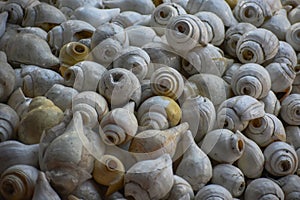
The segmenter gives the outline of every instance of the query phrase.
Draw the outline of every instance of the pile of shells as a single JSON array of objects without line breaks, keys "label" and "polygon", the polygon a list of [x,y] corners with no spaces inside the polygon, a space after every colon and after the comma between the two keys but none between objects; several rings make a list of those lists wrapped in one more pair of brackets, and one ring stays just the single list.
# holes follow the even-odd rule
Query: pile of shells
[{"label": "pile of shells", "polygon": [[300,72],[300,1],[293,0],[56,0],[0,0],[0,199],[9,200],[82,200],[120,200],[124,199],[147,200],[190,200],[222,199],[261,200],[266,199],[291,200],[300,199]]}]

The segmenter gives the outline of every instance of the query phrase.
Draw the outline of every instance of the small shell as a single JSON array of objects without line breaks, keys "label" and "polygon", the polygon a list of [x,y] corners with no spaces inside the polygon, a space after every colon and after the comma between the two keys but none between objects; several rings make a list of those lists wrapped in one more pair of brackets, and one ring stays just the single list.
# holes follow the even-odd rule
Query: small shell
[{"label": "small shell", "polygon": [[217,123],[219,128],[223,127],[234,131],[238,130],[240,131],[244,130],[247,126],[250,120],[256,119],[257,118],[265,116],[264,105],[262,104],[257,100],[250,96],[246,95],[241,95],[243,96],[236,96],[228,99],[223,102],[219,107],[217,113]]},{"label": "small shell", "polygon": [[174,181],[173,186],[171,190],[165,199],[194,199],[194,193],[192,188],[190,184],[184,179],[179,176],[175,175],[174,176]]},{"label": "small shell", "polygon": [[298,165],[298,158],[296,152],[293,147],[288,144],[284,142],[278,141],[279,142],[274,142],[267,146],[265,150],[264,149],[265,165],[265,169],[271,174],[275,176],[283,176],[291,174],[293,174],[297,171]]},{"label": "small shell", "polygon": [[167,25],[165,33],[168,44],[177,51],[185,53],[192,49],[196,46],[200,44],[200,45],[204,46],[208,44],[209,40],[207,29],[204,23],[197,17],[193,15],[189,14],[184,14],[182,15],[176,16],[171,18],[171,19]]},{"label": "small shell", "polygon": [[288,90],[288,89],[292,87],[292,84],[296,76],[296,74],[292,66],[285,63],[278,63],[274,62],[268,65],[267,65],[265,69],[267,70],[270,76],[271,80],[271,89],[276,93],[280,92],[284,92]]},{"label": "small shell", "polygon": [[288,175],[279,179],[277,182],[283,191],[285,196],[285,200],[290,200],[297,199],[300,195],[300,177],[296,175]]},{"label": "small shell", "polygon": [[288,16],[288,18],[291,24],[293,24],[299,22],[300,22],[300,5],[297,5],[297,6],[293,8],[293,9],[289,11]]},{"label": "small shell", "polygon": [[298,150],[300,147],[300,134],[299,136],[300,128],[297,126],[287,126],[285,127],[286,135],[286,142],[292,146],[293,146],[295,150]]},{"label": "small shell", "polygon": [[128,103],[129,101],[133,101],[138,105],[139,105],[141,97],[141,87],[138,79],[133,73],[128,70],[121,68],[116,68],[107,71],[103,73],[102,77],[99,82],[98,89],[99,93],[103,95],[111,106],[113,108],[117,107],[121,107]]},{"label": "small shell", "polygon": [[126,48],[125,48],[117,55],[112,64],[113,69],[114,68],[124,68],[134,73],[140,81],[144,79],[146,76],[148,72],[148,66],[150,62],[150,58],[148,54],[142,49],[138,47],[130,46]]},{"label": "small shell", "polygon": [[96,126],[101,120],[106,113],[108,113],[109,108],[107,103],[104,97],[97,93],[93,91],[85,91],[77,94],[72,100],[72,110],[74,114],[77,111],[81,114],[84,125],[92,128]]},{"label": "small shell", "polygon": [[39,164],[38,160],[39,148],[39,144],[27,145],[15,140],[11,140],[7,141],[4,141],[0,143],[0,151],[2,152],[0,158],[0,162],[2,163],[0,169],[0,174],[1,174],[8,168],[12,166],[21,164],[24,165],[30,165],[30,166],[38,168]]},{"label": "small shell", "polygon": [[240,135],[236,134],[235,135],[232,131],[225,129],[215,129],[215,130],[208,132],[205,136],[202,143],[201,148],[209,157],[216,161],[220,163],[230,163],[230,164],[238,160],[242,155],[245,149],[245,143],[243,139]]},{"label": "small shell", "polygon": [[189,0],[186,7],[187,12],[191,14],[194,14],[200,11],[206,11],[214,13],[214,14],[218,15],[218,17],[222,19],[223,22],[226,27],[230,27],[238,23],[234,16],[230,7],[227,3],[226,1],[214,0],[207,1],[201,0]]},{"label": "small shell", "polygon": [[19,117],[15,110],[9,106],[5,104],[0,103],[0,141],[2,142],[8,140],[17,138],[16,137],[16,135],[17,129],[19,125]]},{"label": "small shell", "polygon": [[30,103],[32,99],[30,98],[25,97],[25,96],[21,88],[17,88],[11,95],[7,103],[7,104],[15,110],[20,118],[21,118],[28,112],[28,108]]},{"label": "small shell", "polygon": [[174,181],[173,177],[172,162],[171,157],[167,154],[163,154],[163,155],[154,160],[147,160],[138,162],[131,167],[125,175],[125,189],[124,187],[126,197],[131,197],[135,199],[148,199],[146,200],[155,199],[161,199],[167,195],[171,191]]},{"label": "small shell", "polygon": [[59,108],[55,106],[51,100],[49,100],[45,97],[40,96],[33,98],[29,106],[28,112],[22,118],[19,125],[18,130],[18,139],[26,144],[34,144],[39,143],[42,134],[45,129],[50,128],[58,124],[63,117],[63,112]]},{"label": "small shell", "polygon": [[0,102],[6,102],[13,91],[16,84],[15,85],[16,80],[16,76],[13,69],[9,63],[7,63],[6,56],[7,55],[3,52],[1,52],[1,53],[3,57],[1,57],[0,62],[1,67],[0,68]]},{"label": "small shell", "polygon": [[241,22],[227,29],[227,30],[225,33],[225,37],[223,45],[223,48],[226,53],[233,57],[237,57],[236,51],[236,47],[239,40],[242,36],[244,34],[252,30],[255,30],[256,28],[255,26],[249,23],[245,23]]},{"label": "small shell", "polygon": [[65,109],[70,109],[72,105],[72,98],[78,94],[78,91],[70,87],[67,87],[63,85],[59,84],[55,84],[45,93],[45,97],[46,97],[49,99],[58,107],[63,111],[67,110]]},{"label": "small shell", "polygon": [[123,12],[122,12],[118,15],[114,17],[111,21],[112,22],[124,28],[126,28],[135,25],[148,25],[151,17],[150,15],[143,15],[137,12],[133,11],[125,11]]},{"label": "small shell", "polygon": [[268,1],[260,0],[240,0],[233,11],[235,16],[238,21],[243,22],[247,22],[252,24],[257,27],[260,27],[264,22],[266,18],[270,18],[272,15],[272,11],[270,5],[266,2]]},{"label": "small shell", "polygon": [[0,185],[0,193],[5,199],[24,200],[29,200],[32,198],[38,176],[39,171],[35,168],[31,166],[27,165],[15,165],[7,169],[1,174]]},{"label": "small shell", "polygon": [[219,164],[213,167],[213,174],[211,182],[214,184],[217,184],[222,186],[228,190],[231,194],[234,197],[238,197],[242,195],[246,187],[245,179],[243,174],[240,169],[232,165],[228,164]]},{"label": "small shell", "polygon": [[159,95],[166,96],[176,100],[180,97],[183,91],[184,87],[184,81],[181,74],[176,70],[170,67],[161,67],[153,72],[150,79],[151,88],[154,94]]},{"label": "small shell", "polygon": [[59,25],[67,20],[64,14],[57,8],[53,6],[46,3],[41,3],[31,7],[27,8],[25,11],[25,15],[22,22],[22,26],[34,26],[39,27],[43,29],[48,32],[49,30],[58,25]]},{"label": "small shell", "polygon": [[101,136],[104,138],[101,138],[109,144],[120,145],[124,144],[129,141],[136,135],[138,128],[138,122],[133,112],[128,110],[124,108],[115,108],[105,115],[102,119],[100,123],[100,128],[101,128],[103,132]]},{"label": "small shell", "polygon": [[95,7],[89,6],[84,6],[80,7],[75,10],[70,18],[71,19],[75,19],[84,21],[90,24],[96,28],[103,24],[104,24],[111,21],[113,18],[120,14],[120,10],[119,8],[107,9],[100,9]]},{"label": "small shell", "polygon": [[164,34],[166,26],[171,19],[172,18],[179,15],[186,14],[186,11],[179,5],[175,3],[163,3],[156,7],[152,13],[151,17],[150,26],[154,27],[156,28],[154,28],[157,34],[161,36],[162,35]]},{"label": "small shell", "polygon": [[277,53],[273,59],[272,62],[285,63],[293,68],[297,65],[297,56],[295,51],[291,45],[291,44],[288,43],[283,41],[280,41],[279,44],[279,48]]},{"label": "small shell", "polygon": [[149,43],[154,42],[160,42],[161,40],[162,39],[158,36],[157,35],[153,28],[141,25],[134,25],[136,26],[131,26],[126,28],[125,30],[128,36],[130,46],[134,46],[142,48]]},{"label": "small shell", "polygon": [[178,104],[172,99],[168,97],[160,96],[154,96],[145,100],[140,106],[137,112],[137,116],[139,123],[139,125],[148,129],[159,129],[161,130],[169,128],[177,125],[180,121],[182,114],[181,110]]},{"label": "small shell", "polygon": [[247,187],[244,194],[244,199],[247,200],[263,200],[267,199],[278,200],[286,199],[284,197],[284,194],[280,186],[273,181],[269,179],[265,178],[260,178],[253,180]]},{"label": "small shell", "polygon": [[268,30],[262,28],[258,28],[247,32],[247,33],[243,34],[241,38],[239,40],[236,47],[236,53],[239,60],[243,63],[249,63],[253,62],[258,64],[262,64],[262,63],[271,59],[274,58],[278,51],[279,47],[279,41],[275,34]]},{"label": "small shell", "polygon": [[124,179],[125,169],[122,163],[119,159],[114,156],[110,155],[103,155],[100,160],[96,160],[95,163],[93,171],[93,177],[96,182],[103,185],[108,186],[108,189],[106,193],[106,196],[110,195],[120,189],[124,186],[123,183]]},{"label": "small shell", "polygon": [[100,64],[97,63],[92,61],[81,61],[70,67],[65,71],[64,76],[65,84],[81,92],[82,91],[97,91],[99,82],[103,74],[103,73],[107,71],[105,67]]},{"label": "small shell", "polygon": [[215,108],[212,102],[207,98],[196,95],[198,96],[188,98],[185,100],[181,106],[182,113],[182,117],[181,122],[187,122],[189,123],[190,131],[191,131],[196,142],[200,142],[203,138],[207,132],[213,130],[215,124],[216,118],[216,113]]},{"label": "small shell", "polygon": [[79,42],[72,42],[65,44],[60,50],[59,55],[59,59],[61,64],[60,69],[59,69],[63,77],[66,69],[71,66],[74,65],[79,62],[85,60],[88,56],[89,52],[89,48],[83,44]]},{"label": "small shell", "polygon": [[234,73],[231,83],[232,89],[235,95],[248,95],[257,99],[259,99],[263,98],[267,96],[271,88],[271,78],[268,72],[265,68],[258,64],[254,63],[248,63],[243,65]]},{"label": "small shell", "polygon": [[93,37],[92,36],[95,30],[95,28],[91,25],[86,22],[79,20],[68,20],[55,27],[48,32],[48,37],[47,35],[48,42],[51,48],[53,53],[58,56],[60,50],[62,46],[70,42],[75,42],[80,40],[81,39]]},{"label": "small shell", "polygon": [[227,189],[222,186],[215,184],[210,184],[203,187],[203,188],[198,191],[195,197],[195,200],[202,200],[213,199],[228,200],[232,200],[233,198],[231,194]]},{"label": "small shell", "polygon": [[260,98],[260,102],[264,104],[264,109],[266,113],[268,113],[272,114],[276,116],[278,116],[279,112],[280,112],[281,106],[279,101],[273,91],[271,91],[273,90],[269,91],[268,95],[265,97],[261,99]]},{"label": "small shell", "polygon": [[290,125],[300,125],[300,113],[299,115],[300,109],[300,94],[292,94],[288,96],[282,101],[280,115],[283,121],[284,121]]},{"label": "small shell", "polygon": [[279,40],[285,40],[285,36],[287,31],[291,25],[291,24],[287,16],[287,12],[285,9],[281,9],[275,13],[274,14],[271,18],[265,21],[264,24],[262,24],[261,28],[264,28],[271,31],[277,36]]},{"label": "small shell", "polygon": [[197,16],[202,22],[204,22],[207,28],[209,38],[209,42],[214,45],[218,46],[222,44],[224,40],[225,36],[225,28],[222,20],[217,15],[212,12],[202,11],[201,11],[193,15]]},{"label": "small shell", "polygon": [[271,143],[275,141],[281,141],[285,142],[286,140],[286,136],[284,127],[281,121],[274,115],[266,113],[266,115],[260,118],[257,118],[250,121],[248,126],[246,130],[244,132],[247,137],[251,139],[255,142],[261,147],[265,147]]},{"label": "small shell", "polygon": [[[191,186],[194,191],[197,191],[203,187],[208,183],[212,176],[212,167],[211,162],[206,154],[203,150],[201,150],[199,146],[194,142],[193,137],[190,131],[188,131],[182,136],[185,137],[183,140],[188,140],[182,143],[188,146],[184,147],[180,147],[178,148],[183,148],[184,152],[183,151],[182,159],[178,165],[176,171],[176,175],[177,175],[185,179]],[[197,176],[194,175],[197,174]]]},{"label": "small shell", "polygon": [[247,178],[252,178],[250,179],[258,178],[260,177],[264,169],[264,165],[265,161],[263,153],[259,146],[252,140],[246,137],[242,134],[240,132],[236,132],[243,138],[245,144],[244,148],[244,152],[237,162],[238,167],[243,173]]},{"label": "small shell", "polygon": [[[139,133],[133,138],[129,147],[129,152],[132,152],[138,161],[143,160],[151,159],[155,159],[161,156],[167,152],[171,157],[171,158],[175,155],[176,147],[182,136],[188,129],[188,123],[182,123],[177,126],[164,130],[146,130]],[[175,161],[178,158],[174,158]]]},{"label": "small shell", "polygon": [[184,57],[184,59],[182,62],[182,69],[190,75],[201,73],[213,74],[217,76],[221,77],[229,65],[230,66],[233,62],[233,60],[225,58],[222,50],[217,47],[213,45],[209,44],[204,47],[198,46],[189,51]]},{"label": "small shell", "polygon": [[51,197],[51,200],[59,200],[61,199],[51,186],[44,172],[40,172],[38,173],[38,177],[36,183],[36,184],[33,195],[32,200],[50,199]]},{"label": "small shell", "polygon": [[155,6],[152,1],[153,0],[146,0],[142,1],[138,0],[103,0],[103,5],[108,8],[120,8],[121,11],[134,11],[138,12],[142,14],[151,14],[153,11],[155,7]]},{"label": "small shell", "polygon": [[296,22],[298,23],[295,23],[287,30],[285,39],[286,39],[287,42],[293,47],[295,51],[300,51],[300,40],[299,36],[300,28],[300,22]]}]

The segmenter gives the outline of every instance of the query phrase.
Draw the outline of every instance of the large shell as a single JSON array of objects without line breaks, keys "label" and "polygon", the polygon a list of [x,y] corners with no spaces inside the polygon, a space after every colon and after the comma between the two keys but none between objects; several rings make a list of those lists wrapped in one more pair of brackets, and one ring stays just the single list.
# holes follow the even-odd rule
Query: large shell
[{"label": "large shell", "polygon": [[197,17],[193,15],[188,14],[184,14],[182,15],[176,16],[172,18],[171,19],[167,25],[165,33],[168,44],[177,51],[185,53],[192,49],[199,44],[203,46],[208,44],[209,40],[207,29],[204,23]]},{"label": "large shell", "polygon": [[236,6],[234,10],[234,14],[237,19],[241,22],[247,22],[252,24],[256,26],[257,27],[261,26],[264,22],[266,18],[270,18],[273,14],[270,6],[267,2],[268,1],[260,0],[240,0]]},{"label": "large shell", "polygon": [[142,1],[138,0],[103,0],[103,5],[109,8],[120,8],[121,11],[134,11],[138,12],[142,14],[151,14],[153,11],[155,7],[155,6],[152,1],[153,0],[146,0]]},{"label": "large shell", "polygon": [[57,8],[51,5],[45,3],[41,3],[31,7],[27,8],[25,11],[25,15],[22,22],[22,26],[34,26],[39,27],[43,29],[48,32],[49,30],[58,25],[59,25],[67,20],[64,14]]},{"label": "large shell", "polygon": [[290,125],[300,125],[300,94],[292,94],[288,96],[282,101],[280,115],[283,121],[284,121]]},{"label": "large shell", "polygon": [[15,165],[7,169],[1,174],[0,185],[0,193],[5,199],[24,200],[29,200],[32,198],[34,191],[36,182],[38,177],[38,173],[39,171],[34,167],[27,165]]},{"label": "large shell", "polygon": [[12,67],[8,64],[6,59],[6,55],[4,52],[0,52],[1,56],[0,61],[1,68],[0,69],[0,102],[6,102],[13,91],[16,84],[16,76]]},{"label": "large shell", "polygon": [[163,155],[154,160],[147,160],[138,162],[129,169],[125,175],[125,197],[131,197],[135,199],[148,199],[146,200],[155,199],[160,199],[166,196],[172,188],[174,181],[173,177],[172,162],[171,157],[167,154],[163,154]]},{"label": "large shell", "polygon": [[235,72],[235,73],[232,78],[231,84],[233,92],[237,95],[248,95],[254,97],[254,98],[259,99],[263,98],[267,96],[271,88],[271,78],[268,72],[265,68],[258,64],[254,63],[248,63],[243,65]]},{"label": "large shell", "polygon": [[147,129],[164,129],[175,126],[179,123],[181,118],[182,114],[181,110],[178,104],[172,99],[168,97],[160,96],[154,96],[145,100],[140,106],[137,112],[137,116],[139,123],[139,125]]},{"label": "large shell", "polygon": [[284,194],[280,186],[273,181],[269,179],[265,178],[259,178],[254,180],[247,186],[247,187],[245,191],[244,198],[246,200],[255,200],[253,199],[259,200],[270,199],[274,200],[278,200],[285,199],[284,196]]},{"label": "large shell", "polygon": [[200,11],[206,11],[211,12],[217,15],[218,15],[218,17],[222,19],[223,22],[226,27],[230,27],[238,23],[233,14],[230,7],[227,3],[226,1],[220,0],[209,0],[211,1],[203,0],[189,0],[186,6],[186,9],[188,13],[194,14]]},{"label": "large shell", "polygon": [[240,131],[244,130],[247,126],[250,120],[256,119],[257,118],[265,116],[264,105],[259,102],[259,101],[252,97],[247,95],[243,95],[241,96],[236,96],[228,99],[223,102],[218,109],[217,114],[217,123],[220,129],[221,128],[223,127],[233,131],[240,130]]},{"label": "large shell", "polygon": [[279,41],[275,34],[268,30],[261,28],[260,28],[249,31],[242,36],[239,40],[236,47],[236,53],[239,60],[243,63],[249,63],[253,62],[258,64],[262,64],[262,63],[271,59],[277,54],[279,47]]},{"label": "large shell", "polygon": [[260,147],[264,147],[275,141],[281,141],[285,142],[286,140],[286,136],[284,127],[281,121],[274,115],[266,113],[265,116],[251,120],[247,128],[244,132],[246,136],[256,142]]},{"label": "large shell", "polygon": [[244,140],[240,135],[236,134],[235,135],[232,131],[225,129],[215,129],[215,130],[208,132],[205,136],[202,143],[201,148],[209,157],[216,161],[220,163],[229,163],[231,164],[237,160],[241,157],[245,149],[245,144]]},{"label": "large shell", "polygon": [[300,22],[298,22],[290,26],[286,33],[286,37],[285,38],[288,43],[296,50],[294,51],[300,51],[300,40],[299,36],[300,28]]},{"label": "large shell", "polygon": [[230,200],[234,199],[233,198],[231,194],[227,189],[220,185],[214,184],[210,184],[203,187],[203,188],[198,191],[195,197],[195,200],[199,200],[214,199]]},{"label": "large shell", "polygon": [[59,55],[58,54],[62,46],[70,42],[77,41],[81,39],[90,38],[93,34],[95,30],[95,28],[91,25],[86,22],[79,20],[68,20],[50,30],[48,33],[47,39],[50,46],[55,55]]},{"label": "large shell", "polygon": [[3,142],[3,141],[16,138],[16,135],[17,129],[19,125],[19,117],[15,110],[8,105],[0,103],[0,141]]},{"label": "large shell", "polygon": [[141,96],[141,87],[138,79],[133,73],[128,70],[121,68],[114,68],[103,73],[102,77],[99,82],[98,89],[100,94],[101,94],[105,97],[112,108],[119,107],[121,107],[125,105],[130,101],[134,101],[137,106],[140,102]]},{"label": "large shell", "polygon": [[163,35],[165,31],[165,29],[168,23],[171,18],[179,15],[186,14],[186,11],[179,5],[175,3],[164,3],[162,4],[161,4],[155,8],[151,15],[151,19],[150,24],[152,27],[155,27],[155,31],[156,31],[158,35]]},{"label": "large shell", "polygon": [[82,91],[97,91],[99,82],[103,74],[103,73],[107,71],[105,67],[98,63],[91,61],[81,61],[70,67],[65,71],[64,76],[65,84],[72,87],[77,90],[81,92]]},{"label": "large shell", "polygon": [[244,34],[252,30],[256,29],[257,28],[253,25],[249,23],[245,23],[241,22],[227,29],[227,30],[225,33],[225,37],[223,45],[223,48],[226,53],[233,57],[237,57],[236,52],[236,46],[239,40],[242,36]]},{"label": "large shell", "polygon": [[265,150],[264,151],[264,156],[266,161],[265,164],[265,169],[271,174],[275,176],[283,176],[291,174],[294,174],[298,168],[298,158],[296,152],[293,147],[288,144],[284,142],[278,141],[279,142],[274,142],[267,146]]},{"label": "large shell", "polygon": [[191,131],[196,142],[200,142],[203,138],[207,132],[211,131],[214,127],[216,119],[216,113],[215,108],[213,104],[208,98],[197,95],[198,96],[188,98],[185,100],[181,106],[182,113],[182,117],[181,122],[188,122],[190,131]]}]

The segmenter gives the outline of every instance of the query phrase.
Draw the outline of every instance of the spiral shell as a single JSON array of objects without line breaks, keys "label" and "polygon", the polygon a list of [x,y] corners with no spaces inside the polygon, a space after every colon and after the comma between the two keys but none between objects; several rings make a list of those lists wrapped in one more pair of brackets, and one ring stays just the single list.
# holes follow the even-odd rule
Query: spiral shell
[{"label": "spiral shell", "polygon": [[292,146],[293,146],[295,150],[298,150],[300,147],[300,135],[298,134],[300,130],[298,126],[287,126],[285,127],[286,135],[286,142]]},{"label": "spiral shell", "polygon": [[290,125],[300,125],[300,102],[300,94],[292,94],[288,96],[282,101],[281,106],[280,115],[283,120]]},{"label": "spiral shell", "polygon": [[100,188],[98,183],[92,179],[89,179],[76,188],[72,193],[72,195],[75,195],[76,197],[84,199],[85,198],[91,200],[96,200],[101,199],[102,194],[103,194]]},{"label": "spiral shell", "polygon": [[146,76],[148,72],[148,66],[150,62],[150,58],[148,54],[142,49],[138,47],[130,46],[126,48],[125,48],[117,55],[112,64],[113,68],[124,68],[134,73],[140,81],[144,79]]},{"label": "spiral shell", "polygon": [[284,194],[280,186],[273,181],[269,179],[265,178],[258,178],[249,183],[249,184],[246,189],[244,195],[244,199],[247,200],[255,200],[253,199],[259,200],[270,199],[275,200],[279,200],[284,199]]},{"label": "spiral shell", "polygon": [[294,69],[297,64],[297,56],[295,51],[291,45],[291,44],[288,43],[283,41],[280,41],[279,44],[279,48],[277,53],[273,59],[272,62],[284,63],[292,67]]},{"label": "spiral shell", "polygon": [[216,113],[215,108],[212,102],[207,98],[196,95],[198,96],[188,98],[185,100],[181,106],[182,113],[182,117],[181,122],[188,122],[189,124],[190,130],[192,133],[196,142],[200,142],[203,138],[207,132],[211,131],[214,127],[216,119]]},{"label": "spiral shell", "polygon": [[123,11],[118,15],[114,17],[111,21],[112,22],[124,28],[130,27],[134,25],[145,25],[149,24],[149,23],[151,16],[147,15],[143,15],[137,12],[133,11]]},{"label": "spiral shell", "polygon": [[29,105],[32,99],[25,96],[21,88],[17,88],[11,95],[7,103],[7,104],[15,110],[20,118],[22,118],[28,111]]},{"label": "spiral shell", "polygon": [[296,152],[293,147],[288,144],[284,142],[278,141],[279,142],[270,143],[272,144],[268,145],[264,151],[264,156],[266,161],[265,164],[265,169],[271,174],[275,176],[283,176],[295,173],[298,167],[298,158]]},{"label": "spiral shell", "polygon": [[0,71],[0,102],[6,102],[13,91],[16,84],[16,76],[12,67],[7,62],[6,58],[6,54],[3,52],[0,53],[4,56],[2,58],[1,56],[0,63],[1,66]]},{"label": "spiral shell", "polygon": [[170,67],[161,67],[153,72],[151,76],[150,82],[151,84],[151,88],[154,94],[159,95],[166,96],[172,98],[176,100],[180,97],[183,91],[184,85],[184,81],[181,74],[176,70]]},{"label": "spiral shell", "polygon": [[211,184],[205,186],[197,192],[196,197],[195,195],[195,200],[199,200],[214,199],[228,200],[232,200],[233,199],[231,194],[227,189],[220,185],[215,184]]},{"label": "spiral shell", "polygon": [[103,0],[103,5],[108,8],[120,8],[121,12],[124,11],[134,11],[138,12],[142,14],[151,14],[153,11],[155,7],[155,6],[152,1],[153,0],[146,0],[142,1],[136,0]]},{"label": "spiral shell", "polygon": [[279,179],[277,182],[283,191],[285,195],[285,199],[288,200],[292,200],[298,198],[300,194],[300,177],[296,175],[288,175]]},{"label": "spiral shell", "polygon": [[171,190],[167,196],[166,199],[185,199],[185,198],[189,199],[193,199],[194,197],[194,193],[192,189],[190,184],[184,179],[179,176],[175,175],[174,176],[174,181],[173,186]]},{"label": "spiral shell", "polygon": [[51,200],[60,200],[60,198],[58,195],[51,186],[48,180],[47,179],[46,174],[43,172],[39,172],[35,187],[34,192],[32,199],[33,200],[47,199],[47,198],[51,197]]},{"label": "spiral shell", "polygon": [[201,148],[208,156],[214,160],[215,160],[220,163],[232,163],[239,159],[242,155],[245,149],[245,143],[243,139],[240,135],[236,134],[235,135],[232,131],[225,129],[215,129],[215,130],[208,132],[205,136],[202,143]]},{"label": "spiral shell", "polygon": [[193,15],[188,14],[184,14],[182,15],[176,16],[172,18],[171,19],[167,25],[165,34],[168,44],[177,51],[185,53],[192,49],[196,46],[200,44],[200,45],[205,46],[209,41],[207,29],[204,23],[197,17]]},{"label": "spiral shell", "polygon": [[13,139],[17,138],[16,137],[17,128],[19,124],[19,117],[15,110],[13,109],[9,106],[5,104],[0,103],[0,141],[2,142],[6,140]]},{"label": "spiral shell", "polygon": [[139,123],[139,125],[148,129],[159,129],[161,130],[169,128],[177,125],[180,121],[182,114],[181,109],[177,103],[172,99],[168,97],[162,96],[154,96],[145,100],[140,106],[137,112],[137,116]]},{"label": "spiral shell", "polygon": [[35,168],[31,166],[27,165],[15,165],[7,169],[1,174],[0,185],[0,193],[5,199],[24,200],[30,200],[32,197],[34,192],[35,186],[38,176],[38,170]]},{"label": "spiral shell", "polygon": [[223,102],[219,107],[217,113],[217,123],[220,129],[221,128],[223,127],[233,131],[240,130],[240,131],[244,130],[247,126],[250,120],[256,119],[257,118],[262,117],[265,115],[264,106],[259,101],[252,97],[247,95],[244,95],[240,96],[236,96],[228,99]]},{"label": "spiral shell", "polygon": [[228,54],[233,57],[237,57],[236,51],[236,47],[239,40],[242,36],[244,34],[252,30],[256,29],[257,28],[253,25],[249,23],[244,23],[242,22],[230,27],[226,30],[225,35],[223,47],[224,51]]},{"label": "spiral shell", "polygon": [[139,105],[141,97],[141,89],[140,84],[138,79],[133,73],[128,70],[121,68],[115,68],[107,71],[103,73],[102,77],[99,82],[98,89],[99,93],[103,95],[111,106],[113,108],[117,107],[121,107],[128,103],[129,101],[133,101],[138,105]]},{"label": "spiral shell", "polygon": [[161,42],[162,40],[156,33],[152,27],[150,27],[142,25],[134,25],[136,26],[131,26],[126,28],[125,30],[128,36],[130,46],[134,46],[138,47],[143,48],[143,46],[149,44],[147,43],[156,42]]},{"label": "spiral shell", "polygon": [[119,145],[124,144],[133,138],[137,132],[138,127],[138,123],[134,113],[126,109],[122,108],[115,108],[104,116],[100,123],[100,126],[103,132],[103,136],[104,141],[106,141],[110,144]]},{"label": "spiral shell", "polygon": [[266,115],[260,118],[257,118],[250,121],[248,126],[246,130],[244,131],[245,135],[257,143],[260,147],[264,147],[275,141],[281,141],[285,142],[286,140],[286,136],[284,127],[281,121],[275,116],[271,114],[266,113]]},{"label": "spiral shell", "polygon": [[124,186],[123,183],[124,179],[125,169],[122,163],[119,159],[114,156],[110,155],[103,155],[100,160],[96,160],[95,163],[93,171],[93,176],[94,180],[98,183],[109,187],[106,193],[107,196],[115,192],[120,189]]},{"label": "spiral shell", "polygon": [[290,10],[288,14],[288,18],[291,24],[293,24],[299,22],[300,22],[300,5],[295,6],[292,10]]},{"label": "spiral shell", "polygon": [[179,15],[186,14],[186,11],[179,5],[175,3],[165,3],[161,4],[155,8],[151,15],[150,25],[153,27],[155,27],[154,29],[158,35],[163,35],[165,31],[165,27],[166,27],[169,21],[172,18]]},{"label": "spiral shell", "polygon": [[285,40],[286,38],[286,40],[295,50],[296,51],[300,51],[300,39],[299,35],[300,29],[300,22],[298,22],[294,24],[290,26],[291,27],[287,30]]},{"label": "spiral shell", "polygon": [[260,0],[240,0],[242,1],[238,1],[238,3],[233,11],[235,16],[238,21],[243,22],[247,22],[252,24],[256,26],[257,27],[261,26],[264,22],[266,18],[270,18],[272,16],[272,12],[271,8],[267,2],[268,1]]},{"label": "spiral shell", "polygon": [[235,73],[242,65],[241,63],[232,63],[234,64],[230,65],[224,73],[222,77],[229,85],[231,85],[232,79],[232,78]]},{"label": "spiral shell", "polygon": [[270,76],[268,72],[265,68],[258,64],[253,63],[249,63],[241,66],[235,73],[232,78],[231,84],[233,92],[237,95],[248,95],[253,97],[257,99],[259,99],[263,98],[267,96],[271,88],[271,80]]},{"label": "spiral shell", "polygon": [[262,64],[262,63],[271,59],[274,58],[278,51],[279,47],[279,41],[275,34],[270,31],[262,28],[260,28],[249,31],[242,36],[239,40],[236,47],[236,53],[239,60],[243,63],[251,63],[253,62],[258,64]]}]

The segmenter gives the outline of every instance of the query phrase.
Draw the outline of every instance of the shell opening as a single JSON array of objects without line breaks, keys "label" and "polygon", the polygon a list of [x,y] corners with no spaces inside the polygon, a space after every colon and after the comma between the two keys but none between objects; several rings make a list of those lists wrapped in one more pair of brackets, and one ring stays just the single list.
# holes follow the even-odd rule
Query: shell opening
[{"label": "shell opening", "polygon": [[115,171],[117,169],[118,165],[119,164],[115,161],[111,159],[107,160],[105,164],[106,164],[107,169],[111,171]]},{"label": "shell opening", "polygon": [[119,73],[112,73],[114,74],[110,74],[112,83],[119,83],[123,77],[123,74]]},{"label": "shell opening", "polygon": [[290,170],[292,166],[291,165],[290,161],[288,160],[284,160],[280,162],[280,167],[282,172],[285,172]]},{"label": "shell opening", "polygon": [[248,87],[244,87],[242,91],[243,94],[246,95],[250,95],[251,93],[251,89]]},{"label": "shell opening", "polygon": [[74,46],[74,51],[78,53],[79,54],[80,54],[84,53],[86,49],[85,46],[79,44]]},{"label": "shell opening", "polygon": [[256,12],[254,8],[252,7],[247,7],[246,9],[245,7],[244,16],[249,19],[250,18],[256,17],[255,16],[255,12]]},{"label": "shell opening", "polygon": [[247,49],[245,49],[244,51],[243,49],[242,55],[244,60],[249,61],[251,61],[253,59],[254,55],[255,54],[251,51]]},{"label": "shell opening", "polygon": [[161,11],[160,10],[159,15],[161,18],[166,18],[167,16],[165,12]]},{"label": "shell opening", "polygon": [[242,182],[239,187],[238,190],[240,191],[244,191],[245,187],[245,183],[243,182]]},{"label": "shell opening", "polygon": [[254,128],[258,128],[263,125],[262,124],[261,118],[257,118],[253,120],[252,121],[252,125]]},{"label": "shell opening", "polygon": [[180,33],[184,34],[188,36],[189,32],[189,27],[187,23],[183,22],[178,22],[175,27],[175,30]]},{"label": "shell opening", "polygon": [[238,150],[239,151],[241,152],[243,150],[244,146],[244,142],[242,140],[238,140],[237,144]]}]

